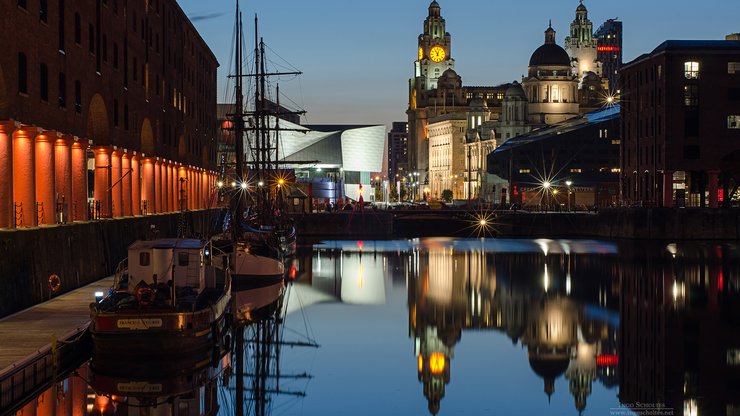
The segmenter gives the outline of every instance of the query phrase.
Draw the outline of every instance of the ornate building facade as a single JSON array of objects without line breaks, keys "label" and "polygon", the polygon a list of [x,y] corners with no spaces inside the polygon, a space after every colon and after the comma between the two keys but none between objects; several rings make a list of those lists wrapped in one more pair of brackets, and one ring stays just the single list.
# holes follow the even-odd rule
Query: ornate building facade
[{"label": "ornate building facade", "polygon": [[592,72],[601,77],[601,64],[597,59],[597,41],[593,34],[593,24],[588,18],[588,10],[581,0],[576,10],[576,15],[574,20],[570,26],[570,34],[565,40],[565,49],[571,58],[573,73],[577,76],[579,81],[583,79],[587,72]]}]

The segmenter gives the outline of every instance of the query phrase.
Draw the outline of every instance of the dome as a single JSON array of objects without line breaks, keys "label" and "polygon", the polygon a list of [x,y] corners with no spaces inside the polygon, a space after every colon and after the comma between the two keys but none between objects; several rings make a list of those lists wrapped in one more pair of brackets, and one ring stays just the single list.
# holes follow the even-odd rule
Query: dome
[{"label": "dome", "polygon": [[439,17],[440,15],[441,9],[439,5],[436,0],[433,0],[429,7],[429,15],[435,17]]},{"label": "dome", "polygon": [[505,98],[517,98],[519,97],[526,98],[526,95],[521,85],[516,81],[514,81],[511,85],[506,91],[505,94]]},{"label": "dome", "polygon": [[445,88],[449,89],[460,88],[462,85],[462,81],[460,76],[452,69],[448,69],[442,73],[438,80],[438,86],[441,88]]},{"label": "dome", "polygon": [[576,10],[576,12],[587,12],[587,9],[583,3],[583,0],[580,0],[580,2]]},{"label": "dome", "polygon": [[529,360],[530,366],[535,373],[540,377],[546,380],[549,379],[556,379],[566,371],[570,362],[567,355],[565,354],[559,357],[538,357],[530,355]]},{"label": "dome", "polygon": [[567,52],[560,46],[554,43],[548,43],[537,48],[531,56],[529,64],[530,67],[537,66],[558,66],[571,67],[571,61]]},{"label": "dome", "polygon": [[471,100],[468,106],[469,107],[469,111],[474,112],[488,111],[488,107],[486,101],[478,96],[477,96]]}]

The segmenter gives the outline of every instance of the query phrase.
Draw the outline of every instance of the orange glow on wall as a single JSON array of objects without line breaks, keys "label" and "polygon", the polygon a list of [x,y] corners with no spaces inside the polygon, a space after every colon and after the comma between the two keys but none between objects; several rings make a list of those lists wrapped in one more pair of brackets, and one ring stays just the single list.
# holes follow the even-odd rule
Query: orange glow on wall
[{"label": "orange glow on wall", "polygon": [[45,134],[41,134],[36,137],[36,142],[35,146],[36,154],[35,175],[36,197],[38,204],[38,210],[36,214],[39,222],[43,224],[54,224],[56,208],[55,193],[54,142],[50,136]]},{"label": "orange glow on wall", "polygon": [[430,369],[433,374],[440,374],[444,372],[446,363],[444,355],[440,353],[436,352],[430,356],[429,361]]},{"label": "orange glow on wall", "polygon": [[[12,138],[9,131],[5,131],[6,127],[0,123],[0,178],[4,178],[0,182],[0,228],[6,228],[11,227],[13,223],[12,216],[13,211],[12,206],[13,197],[12,192],[13,170],[12,153]],[[11,130],[12,127],[8,127],[7,130]]]},{"label": "orange glow on wall", "polygon": [[35,226],[37,222],[36,214],[35,175],[35,152],[34,143],[35,129],[20,129],[15,131],[13,138],[13,176],[14,180],[13,189],[13,199],[18,205],[15,210],[15,218],[18,226]]},{"label": "orange glow on wall", "polygon": [[419,373],[421,373],[423,369],[423,358],[421,354],[418,357],[418,369]]}]

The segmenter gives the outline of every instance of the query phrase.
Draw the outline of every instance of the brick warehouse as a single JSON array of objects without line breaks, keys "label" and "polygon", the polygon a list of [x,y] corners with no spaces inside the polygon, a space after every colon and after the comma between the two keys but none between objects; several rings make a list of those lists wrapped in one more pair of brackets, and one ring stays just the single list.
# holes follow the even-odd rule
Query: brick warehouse
[{"label": "brick warehouse", "polygon": [[102,217],[115,217],[176,211],[181,208],[198,209],[208,206],[216,184],[215,161],[216,73],[219,62],[174,0],[88,0],[82,1],[10,0],[0,3],[0,21],[4,29],[0,44],[5,52],[0,57],[0,228],[40,225]]},{"label": "brick warehouse", "polygon": [[622,201],[632,205],[675,207],[717,207],[730,205],[740,183],[740,67],[740,42],[728,35],[727,40],[704,40],[666,41],[650,52],[625,65],[620,72],[622,85],[621,128],[623,139],[621,149],[621,185]]}]

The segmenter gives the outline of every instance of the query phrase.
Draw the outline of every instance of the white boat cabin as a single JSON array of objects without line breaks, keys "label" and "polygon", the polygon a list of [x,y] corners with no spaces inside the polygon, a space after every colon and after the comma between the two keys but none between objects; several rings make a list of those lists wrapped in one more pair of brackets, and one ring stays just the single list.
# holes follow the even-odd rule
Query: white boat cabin
[{"label": "white boat cabin", "polygon": [[149,241],[135,241],[128,249],[128,291],[134,291],[137,286],[143,282],[151,286],[159,284],[168,284],[172,279],[175,287],[189,287],[199,294],[206,288],[205,263],[205,251],[208,241],[193,239],[158,239]]}]

